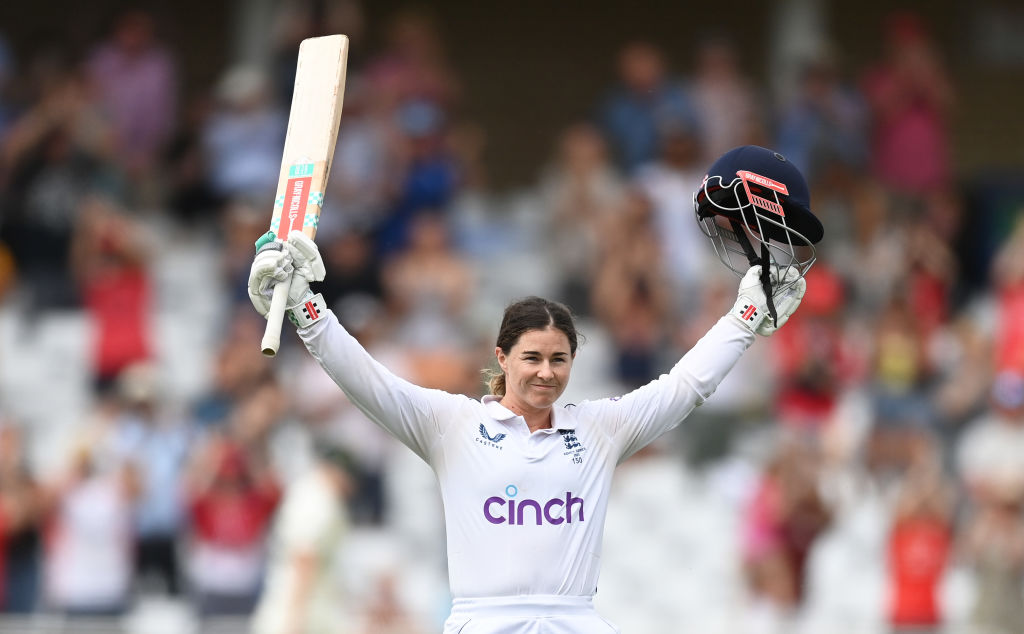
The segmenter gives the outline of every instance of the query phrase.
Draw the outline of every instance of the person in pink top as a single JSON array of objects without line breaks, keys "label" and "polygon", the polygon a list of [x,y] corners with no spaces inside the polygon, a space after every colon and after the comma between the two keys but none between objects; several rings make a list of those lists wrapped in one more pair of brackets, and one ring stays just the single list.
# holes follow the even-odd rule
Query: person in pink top
[{"label": "person in pink top", "polygon": [[869,104],[871,124],[871,163],[876,176],[887,186],[899,192],[917,196],[950,185],[952,166],[949,118],[953,103],[953,90],[948,76],[920,19],[915,14],[895,13],[887,19],[884,32],[887,51],[885,59],[864,76],[862,87]]}]

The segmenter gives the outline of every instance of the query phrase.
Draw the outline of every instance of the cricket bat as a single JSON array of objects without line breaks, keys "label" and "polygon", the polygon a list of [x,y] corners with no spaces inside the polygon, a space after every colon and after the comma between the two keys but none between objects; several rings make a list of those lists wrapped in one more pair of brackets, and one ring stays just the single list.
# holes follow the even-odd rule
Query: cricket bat
[{"label": "cricket bat", "polygon": [[[336,142],[342,110],[349,41],[345,34],[304,39],[300,44],[294,88],[278,186],[269,230],[285,241],[292,230],[301,230],[311,238],[315,237]],[[291,280],[276,284],[261,346],[264,356],[275,356],[280,346],[281,329]]]}]

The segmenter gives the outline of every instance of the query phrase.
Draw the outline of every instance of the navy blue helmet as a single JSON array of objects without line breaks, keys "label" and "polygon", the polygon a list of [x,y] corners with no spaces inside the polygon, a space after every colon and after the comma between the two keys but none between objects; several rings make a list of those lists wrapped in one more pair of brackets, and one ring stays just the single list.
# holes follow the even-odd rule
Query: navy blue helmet
[{"label": "navy blue helmet", "polygon": [[703,232],[710,238],[720,258],[726,266],[741,276],[753,265],[785,269],[793,267],[803,276],[815,260],[815,246],[823,237],[823,225],[811,211],[809,187],[800,171],[780,154],[764,147],[750,145],[731,149],[714,162],[694,196],[694,208]]}]

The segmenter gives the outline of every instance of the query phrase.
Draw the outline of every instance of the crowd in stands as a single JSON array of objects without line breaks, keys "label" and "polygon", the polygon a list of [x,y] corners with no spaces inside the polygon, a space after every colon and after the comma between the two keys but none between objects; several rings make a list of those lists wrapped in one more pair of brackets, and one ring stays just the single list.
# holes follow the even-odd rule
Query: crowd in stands
[{"label": "crowd in stands", "polygon": [[[693,218],[692,195],[709,163],[730,147],[753,143],[778,149],[806,174],[825,232],[801,308],[775,336],[756,345],[712,398],[677,431],[623,465],[610,514],[600,601],[629,632],[676,632],[677,618],[692,619],[692,632],[791,632],[799,623],[851,624],[851,631],[1020,633],[1024,627],[1024,318],[1024,214],[976,195],[953,164],[955,86],[941,51],[920,15],[896,13],[881,26],[878,57],[850,68],[833,49],[805,61],[795,95],[775,105],[727,33],[701,40],[688,72],[672,67],[659,45],[637,39],[608,61],[608,91],[594,95],[592,117],[565,123],[531,187],[509,194],[488,187],[484,127],[465,117],[465,87],[429,14],[397,12],[377,50],[365,49],[358,3],[346,2],[316,25],[300,10],[281,15],[271,68],[227,67],[210,91],[185,100],[175,48],[145,11],[125,12],[81,59],[52,46],[17,60],[0,41],[0,312],[13,316],[30,350],[34,324],[51,316],[76,315],[86,323],[85,406],[61,411],[56,388],[39,387],[65,421],[31,414],[8,388],[0,393],[0,607],[5,614],[123,618],[146,597],[169,597],[200,619],[233,616],[274,632],[297,610],[347,632],[436,632],[447,610],[442,529],[431,477],[409,452],[359,414],[287,332],[281,357],[268,361],[256,348],[264,326],[244,292],[255,241],[266,229],[280,167],[298,41],[327,31],[353,34],[344,113],[317,240],[328,270],[320,290],[346,327],[388,368],[421,385],[480,397],[500,308],[526,293],[565,301],[579,315],[587,343],[568,398],[598,398],[628,391],[665,372],[727,308],[737,281],[719,262]],[[846,583],[833,564],[851,553],[880,576],[877,598],[843,604]],[[628,575],[680,590],[662,605],[654,591],[628,606]],[[304,575],[310,605],[299,608],[277,593],[292,575]],[[654,544],[691,555],[646,554],[628,535],[642,526]],[[203,254],[187,285],[167,262],[190,261],[193,248]],[[615,514],[618,507],[646,512],[636,525]],[[868,508],[878,510],[873,530],[857,532]],[[650,489],[678,494],[651,506]],[[15,353],[0,348],[0,366]]]}]

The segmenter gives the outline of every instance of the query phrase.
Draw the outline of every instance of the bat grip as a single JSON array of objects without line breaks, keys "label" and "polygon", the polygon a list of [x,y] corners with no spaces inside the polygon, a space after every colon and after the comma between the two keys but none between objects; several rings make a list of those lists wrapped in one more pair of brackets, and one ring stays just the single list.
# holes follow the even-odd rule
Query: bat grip
[{"label": "bat grip", "polygon": [[267,315],[267,323],[261,346],[263,356],[274,357],[277,353],[280,346],[281,330],[288,296],[293,278],[290,277],[284,281],[277,283],[274,288],[270,309]]}]

